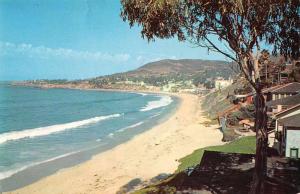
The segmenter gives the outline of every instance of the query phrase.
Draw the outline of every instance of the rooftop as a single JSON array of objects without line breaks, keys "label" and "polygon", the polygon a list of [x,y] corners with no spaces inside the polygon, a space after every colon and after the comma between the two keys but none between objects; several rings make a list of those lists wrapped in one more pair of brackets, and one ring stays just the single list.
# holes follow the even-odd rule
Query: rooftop
[{"label": "rooftop", "polygon": [[277,121],[287,127],[296,127],[300,128],[300,114],[297,114],[295,115],[281,119],[280,119]]},{"label": "rooftop", "polygon": [[266,93],[271,92],[277,89],[285,86],[287,84],[283,85],[276,85],[271,87],[265,88],[261,91],[264,93]]},{"label": "rooftop", "polygon": [[[293,83],[289,83],[282,85],[276,85],[271,87],[265,88],[262,91],[262,93],[266,94],[267,93],[293,93],[295,94],[300,93],[300,83],[298,82],[291,82]],[[245,97],[255,95],[256,92],[249,92],[249,93],[241,95],[234,95],[238,98],[239,97]]]},{"label": "rooftop", "polygon": [[300,104],[300,94],[296,94],[298,95],[289,96],[285,98],[277,99],[278,100],[268,101],[266,104],[266,106],[270,107],[280,105],[289,106],[293,106],[299,104]]},{"label": "rooftop", "polygon": [[283,86],[274,88],[268,91],[268,92],[281,94],[282,93],[300,93],[300,83],[298,82],[291,82],[293,83],[289,83],[284,85]]},{"label": "rooftop", "polygon": [[298,104],[296,105],[291,107],[287,109],[276,114],[275,117],[279,119],[280,118],[291,113],[295,111],[300,110],[300,104]]}]

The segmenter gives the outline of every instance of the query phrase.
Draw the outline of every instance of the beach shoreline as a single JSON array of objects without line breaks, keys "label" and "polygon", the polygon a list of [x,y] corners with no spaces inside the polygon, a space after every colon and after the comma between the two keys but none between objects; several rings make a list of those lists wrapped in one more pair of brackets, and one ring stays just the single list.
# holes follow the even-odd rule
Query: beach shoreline
[{"label": "beach shoreline", "polygon": [[77,90],[94,91],[113,92],[119,92],[136,93],[140,93],[159,94],[163,94],[167,95],[176,96],[175,93],[162,91],[160,90],[142,89],[128,89],[110,88],[95,88],[91,87],[77,86],[71,85],[71,86],[64,84],[60,85],[58,84],[54,84],[38,85],[25,83],[23,84],[10,83],[11,86],[22,87],[28,87],[44,89],[64,89]]},{"label": "beach shoreline", "polygon": [[[178,160],[196,149],[203,147],[222,144],[222,135],[216,126],[205,127],[202,123],[206,120],[201,110],[199,100],[196,95],[186,94],[166,94],[178,97],[180,101],[176,111],[165,121],[135,136],[130,140],[104,152],[95,155],[89,160],[69,168],[62,169],[55,173],[20,189],[8,193],[99,193],[114,193],[119,190],[122,186],[135,179],[139,179],[142,181],[148,180],[162,173],[170,174],[176,170],[178,165]],[[128,92],[147,92],[145,91],[125,91]],[[167,93],[153,92],[159,94],[165,94]]]}]

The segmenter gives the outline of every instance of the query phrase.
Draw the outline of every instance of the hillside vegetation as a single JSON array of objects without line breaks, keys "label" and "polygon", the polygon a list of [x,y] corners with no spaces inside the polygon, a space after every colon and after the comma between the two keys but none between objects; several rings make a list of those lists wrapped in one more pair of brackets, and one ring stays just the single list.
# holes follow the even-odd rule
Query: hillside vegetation
[{"label": "hillside vegetation", "polygon": [[[129,76],[156,76],[176,74],[179,73],[193,75],[199,73],[204,73],[204,72],[213,74],[227,77],[230,76],[232,70],[231,67],[232,63],[230,63],[223,61],[211,60],[189,59],[185,59],[177,60],[165,59],[167,60],[162,60],[154,62],[149,63],[133,71],[130,71],[126,73],[123,73]],[[212,71],[214,70],[215,72]]]},{"label": "hillside vegetation", "polygon": [[175,87],[183,89],[190,89],[199,85],[200,84],[211,86],[214,80],[218,77],[222,77],[226,79],[235,75],[234,71],[231,69],[235,68],[235,64],[224,61],[192,59],[186,59],[176,60],[166,59],[149,63],[135,70],[104,76],[100,76],[92,79],[76,80],[70,81],[61,79],[59,80],[40,80],[28,81],[27,84],[44,87],[57,87],[80,88],[92,88],[115,89],[142,90],[159,90],[163,87]]},{"label": "hillside vegetation", "polygon": [[256,142],[255,137],[251,136],[247,136],[249,137],[244,137],[231,142],[224,145],[207,147],[196,150],[191,154],[184,157],[179,160],[180,164],[175,172],[179,172],[185,170],[190,167],[192,167],[200,163],[202,157],[205,150],[211,151],[215,151],[233,153],[237,153],[254,154],[255,152],[255,148]]},{"label": "hillside vegetation", "polygon": [[182,81],[192,81],[194,85],[202,84],[217,77],[223,77],[226,79],[234,75],[232,68],[234,68],[234,64],[224,61],[209,60],[191,59],[187,59],[175,60],[167,59],[149,63],[135,70],[122,73],[115,74],[107,76],[103,76],[92,79],[89,81],[97,84],[114,83],[122,81],[142,82],[149,85],[156,86],[161,86],[171,81],[175,82]]},{"label": "hillside vegetation", "polygon": [[231,101],[231,96],[237,93],[241,94],[242,93],[246,93],[250,91],[251,91],[246,80],[242,79],[238,79],[231,85],[221,90],[214,91],[206,95],[203,99],[202,107],[205,112],[206,112],[208,117],[212,119],[218,118],[217,117],[218,113],[224,112],[224,111],[233,106],[232,102]]},{"label": "hillside vegetation", "polygon": [[[227,144],[218,146],[213,146],[202,148],[196,150],[192,153],[191,154],[184,157],[179,160],[180,164],[178,168],[174,174],[168,178],[164,180],[159,181],[146,187],[141,189],[134,192],[132,193],[137,194],[158,193],[160,190],[160,184],[168,185],[168,182],[172,180],[177,175],[186,170],[189,168],[192,168],[199,164],[202,158],[203,154],[205,150],[212,151],[226,152],[231,153],[235,153],[254,154],[255,152],[256,139],[252,136],[247,136],[249,137],[243,137]],[[172,191],[172,187],[165,186],[165,189],[170,190],[170,192],[162,192],[165,193],[176,193],[176,189],[174,187]]]}]

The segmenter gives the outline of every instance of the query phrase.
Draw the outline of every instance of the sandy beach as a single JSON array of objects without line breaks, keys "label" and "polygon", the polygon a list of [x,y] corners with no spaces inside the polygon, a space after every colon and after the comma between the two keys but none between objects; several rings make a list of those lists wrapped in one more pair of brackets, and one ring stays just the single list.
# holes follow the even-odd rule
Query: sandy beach
[{"label": "sandy beach", "polygon": [[171,117],[164,122],[143,133],[136,136],[129,141],[118,146],[112,149],[94,156],[91,160],[70,168],[60,170],[56,173],[18,190],[8,193],[45,194],[70,193],[70,194],[89,193],[105,193],[103,194],[115,193],[124,185],[134,179],[138,178],[144,181],[152,178],[162,173],[173,173],[177,168],[178,164],[177,160],[199,148],[214,145],[224,144],[221,141],[222,135],[216,126],[205,127],[202,123],[206,120],[202,113],[200,106],[200,100],[197,96],[188,94],[177,94],[181,101],[177,109]]}]

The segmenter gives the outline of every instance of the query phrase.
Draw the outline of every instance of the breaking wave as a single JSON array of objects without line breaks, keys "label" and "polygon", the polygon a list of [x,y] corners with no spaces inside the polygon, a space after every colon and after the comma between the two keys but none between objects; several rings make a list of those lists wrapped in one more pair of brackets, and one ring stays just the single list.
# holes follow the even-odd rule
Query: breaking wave
[{"label": "breaking wave", "polygon": [[1,134],[0,135],[0,144],[8,141],[21,139],[24,138],[30,138],[40,136],[44,136],[62,131],[92,124],[105,120],[113,118],[119,117],[122,115],[120,114],[111,114],[113,115],[101,116],[95,117],[79,121],[72,122],[63,124],[60,124],[43,127],[36,128],[32,129],[28,129],[20,131],[14,131]]},{"label": "breaking wave", "polygon": [[122,128],[116,131],[118,132],[122,132],[128,129],[136,127],[141,125],[145,122],[140,122],[136,123],[132,125]]},{"label": "breaking wave", "polygon": [[147,111],[158,108],[162,107],[167,106],[173,102],[172,98],[169,96],[159,96],[162,97],[158,100],[148,102],[146,106],[140,109],[140,111]]},{"label": "breaking wave", "polygon": [[49,162],[62,158],[75,154],[80,152],[82,151],[75,151],[73,152],[72,152],[55,157],[39,162],[36,162],[19,168],[10,170],[4,172],[0,172],[0,180],[7,178],[19,172],[27,169],[34,166],[39,165],[44,163]]}]

